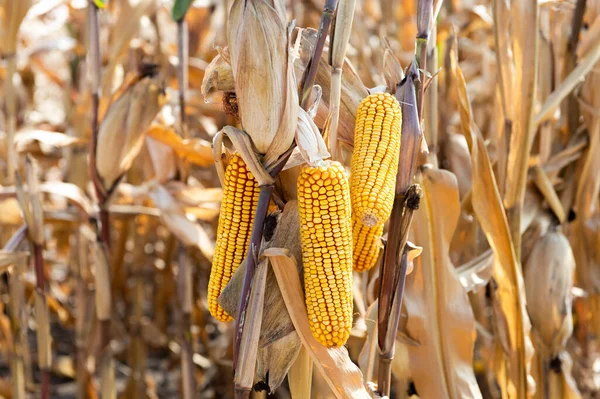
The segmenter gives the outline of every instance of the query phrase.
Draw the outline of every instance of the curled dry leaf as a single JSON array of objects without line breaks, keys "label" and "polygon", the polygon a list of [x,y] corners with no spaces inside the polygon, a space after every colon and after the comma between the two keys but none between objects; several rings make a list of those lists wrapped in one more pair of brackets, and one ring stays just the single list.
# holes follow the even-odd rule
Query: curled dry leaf
[{"label": "curled dry leaf", "polygon": [[441,398],[482,398],[473,370],[473,348],[476,334],[474,317],[466,293],[449,258],[449,245],[457,225],[460,208],[456,178],[452,173],[436,169],[424,168],[416,179],[423,189],[424,193],[419,211],[415,213],[412,227],[413,239],[423,245],[424,250],[420,257],[415,259],[415,270],[407,278],[404,304],[408,315],[406,330],[410,337],[418,341],[420,345],[408,347],[410,368],[417,390],[422,397]]},{"label": "curled dry leaf", "polygon": [[197,247],[207,259],[212,260],[214,252],[214,243],[209,237],[203,227],[189,219],[176,201],[163,186],[156,184],[151,189],[149,194],[155,205],[161,212],[161,219],[166,226],[170,229],[173,234],[187,246]]},{"label": "curled dry leaf", "polygon": [[214,91],[232,92],[235,91],[235,82],[230,64],[221,53],[213,58],[213,59],[206,69],[202,83],[201,90],[202,95],[206,98],[207,95]]},{"label": "curled dry leaf", "polygon": [[148,130],[146,134],[150,137],[172,148],[178,156],[185,161],[199,166],[206,167],[212,165],[213,161],[211,143],[204,140],[195,138],[189,139],[183,139],[171,128],[162,125],[154,124]]},{"label": "curled dry leaf", "polygon": [[464,264],[457,267],[457,272],[461,283],[468,292],[473,292],[482,287],[486,286],[492,277],[494,261],[493,251],[489,250],[479,256]]},{"label": "curled dry leaf", "polygon": [[315,365],[337,398],[369,398],[369,395],[362,382],[362,374],[359,368],[350,360],[347,349],[344,347],[327,349],[313,338],[310,328],[301,283],[296,272],[296,264],[294,259],[287,256],[281,249],[272,248],[265,251],[264,255],[268,257],[271,263],[288,311],[304,347],[310,355]]},{"label": "curled dry leaf", "polygon": [[[296,136],[296,143],[300,154],[304,162],[312,166],[316,166],[320,162],[329,157],[330,155],[324,140],[316,125],[310,115],[304,110],[300,108]],[[292,164],[286,164],[286,168],[296,166]]]},{"label": "curled dry leaf", "polygon": [[15,148],[19,152],[32,152],[36,151],[36,143],[40,151],[44,154],[52,154],[56,149],[65,148],[76,146],[82,146],[86,145],[86,141],[79,138],[69,136],[63,133],[40,130],[27,130],[18,132],[15,136],[14,141]]}]

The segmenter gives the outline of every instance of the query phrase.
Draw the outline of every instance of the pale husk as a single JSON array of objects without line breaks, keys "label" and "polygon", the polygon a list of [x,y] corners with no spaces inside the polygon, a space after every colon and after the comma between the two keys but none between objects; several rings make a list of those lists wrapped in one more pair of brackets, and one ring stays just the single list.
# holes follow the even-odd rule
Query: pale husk
[{"label": "pale husk", "polygon": [[157,114],[160,108],[162,95],[160,87],[154,79],[146,77],[130,88],[120,97],[110,105],[106,114],[99,127],[96,151],[96,171],[106,193],[110,193],[118,181],[131,166],[135,158],[141,149],[143,144],[144,134]]},{"label": "pale husk", "polygon": [[540,239],[533,248],[527,262],[524,272],[525,287],[528,300],[527,308],[530,316],[533,329],[545,347],[537,349],[555,357],[563,349],[567,339],[571,336],[573,327],[572,314],[572,302],[570,290],[573,284],[573,275],[575,267],[575,260],[569,242],[560,229],[555,227]]},{"label": "pale husk", "polygon": [[294,57],[289,48],[289,37],[285,21],[285,16],[280,4],[274,4],[268,0],[235,0],[229,16],[227,35],[240,117],[243,129],[249,134],[258,152],[265,155],[265,164],[275,160],[291,146],[294,137],[297,120],[298,101],[293,64]]}]

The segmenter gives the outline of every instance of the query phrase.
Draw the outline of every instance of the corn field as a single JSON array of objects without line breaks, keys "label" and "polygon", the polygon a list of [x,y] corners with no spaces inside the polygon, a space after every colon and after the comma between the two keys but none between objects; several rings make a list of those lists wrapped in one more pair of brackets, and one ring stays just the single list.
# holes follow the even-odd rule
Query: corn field
[{"label": "corn field", "polygon": [[433,398],[572,399],[600,397],[600,0],[0,0],[0,398],[116,399],[191,398]]}]

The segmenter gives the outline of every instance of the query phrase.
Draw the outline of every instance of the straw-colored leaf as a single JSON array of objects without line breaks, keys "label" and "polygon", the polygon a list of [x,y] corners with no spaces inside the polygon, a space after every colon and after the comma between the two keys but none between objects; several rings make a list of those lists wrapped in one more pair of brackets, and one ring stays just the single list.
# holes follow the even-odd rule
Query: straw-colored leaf
[{"label": "straw-colored leaf", "polygon": [[532,353],[529,335],[531,325],[525,309],[525,291],[520,265],[515,253],[506,215],[501,201],[497,183],[490,162],[483,138],[472,120],[470,105],[462,72],[455,55],[451,58],[453,72],[456,84],[458,103],[462,129],[470,150],[473,177],[472,196],[472,203],[475,214],[494,254],[494,270],[493,277],[497,287],[494,293],[494,316],[499,330],[504,332],[500,335],[505,361],[498,360],[497,366],[504,368],[505,378],[501,387],[505,393],[519,397],[526,397],[528,390],[528,370]]},{"label": "straw-colored leaf", "polygon": [[264,255],[269,257],[288,311],[298,334],[305,348],[309,353],[315,365],[323,375],[332,391],[339,398],[369,398],[368,394],[362,383],[362,374],[358,368],[350,359],[346,347],[328,349],[315,340],[311,333],[301,285],[296,269],[295,260],[285,255],[284,251],[272,248],[265,251]]},{"label": "straw-colored leaf", "polygon": [[29,254],[25,252],[16,252],[6,251],[0,250],[0,274],[6,272],[10,266],[26,260]]},{"label": "straw-colored leaf", "polygon": [[418,392],[422,397],[453,398],[482,398],[472,367],[475,336],[475,323],[467,295],[449,258],[449,245],[457,225],[460,208],[456,178],[450,172],[434,169],[425,168],[418,176],[417,180],[422,187],[424,192],[419,211],[415,213],[413,225],[413,239],[424,246],[423,254],[415,259],[415,269],[406,279],[406,296],[404,302],[408,315],[406,330],[410,336],[418,339],[420,345],[409,348],[410,369]]},{"label": "straw-colored leaf", "polygon": [[185,245],[199,248],[203,255],[211,261],[214,253],[214,241],[211,240],[203,227],[187,218],[180,206],[164,187],[160,185],[155,185],[151,190],[149,194],[156,207],[161,210],[161,219],[174,235],[182,241]]},{"label": "straw-colored leaf", "polygon": [[311,398],[313,367],[313,361],[305,348],[302,348],[288,373],[288,381],[292,398]]},{"label": "straw-colored leaf", "polygon": [[196,165],[206,167],[212,165],[213,161],[211,143],[204,140],[195,138],[189,139],[183,139],[172,129],[162,125],[153,124],[148,130],[146,134],[156,140],[171,147],[179,157],[186,161]]},{"label": "straw-colored leaf", "polygon": [[80,138],[69,136],[63,133],[32,129],[34,130],[25,130],[17,133],[14,138],[14,143],[15,147],[18,152],[32,152],[34,149],[33,143],[37,143],[39,145],[39,149],[45,154],[51,154],[57,149],[78,146],[83,147],[86,143],[86,141]]}]

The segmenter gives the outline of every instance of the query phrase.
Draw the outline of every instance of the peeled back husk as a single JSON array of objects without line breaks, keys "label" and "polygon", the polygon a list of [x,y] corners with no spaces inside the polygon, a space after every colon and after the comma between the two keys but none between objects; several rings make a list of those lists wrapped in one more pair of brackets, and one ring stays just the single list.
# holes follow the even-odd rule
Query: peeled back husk
[{"label": "peeled back husk", "polygon": [[154,78],[146,77],[128,89],[115,101],[109,107],[99,127],[96,151],[96,171],[105,193],[110,194],[117,182],[131,166],[133,161],[141,149],[143,144],[144,134],[147,130],[160,109],[162,90]]},{"label": "peeled back husk", "polygon": [[566,341],[572,332],[572,301],[570,292],[573,284],[573,274],[575,266],[575,260],[569,242],[560,229],[560,226],[552,229],[535,244],[528,259],[524,273],[524,278],[527,300],[527,307],[531,320],[533,329],[539,337],[551,356],[557,355],[564,347]]},{"label": "peeled back husk", "polygon": [[281,1],[259,0],[236,0],[232,6],[228,23],[228,37],[229,51],[235,84],[235,88],[239,109],[239,114],[243,128],[251,138],[258,152],[265,155],[265,164],[272,162],[290,147],[294,137],[297,121],[298,100],[293,63],[294,58],[289,48],[289,36],[287,31],[284,5]]}]

